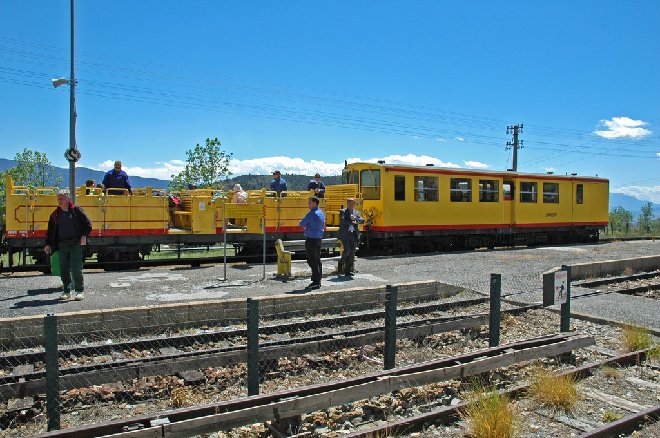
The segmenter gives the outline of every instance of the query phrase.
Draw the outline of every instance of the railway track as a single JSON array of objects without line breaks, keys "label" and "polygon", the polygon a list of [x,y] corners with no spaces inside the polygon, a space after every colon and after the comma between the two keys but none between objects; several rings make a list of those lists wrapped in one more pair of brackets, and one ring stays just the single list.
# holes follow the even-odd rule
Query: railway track
[{"label": "railway track", "polygon": [[[635,367],[645,360],[649,349],[616,356],[559,372],[559,376],[567,376],[584,383],[580,389],[584,397],[596,400],[614,409],[618,408],[627,412],[618,420],[604,424],[594,424],[593,418],[589,419],[563,415],[540,410],[540,416],[551,422],[557,422],[569,429],[565,435],[578,433],[583,437],[611,437],[629,433],[640,427],[660,420],[660,404],[647,406],[626,400],[618,395],[602,391],[602,387],[586,383],[605,367]],[[461,419],[461,414],[467,406],[464,401],[451,406],[444,406],[426,413],[391,422],[384,425],[367,428],[344,435],[347,438],[361,438],[387,436],[405,437],[412,433],[427,429],[424,436],[463,436],[447,433],[447,425],[454,424]],[[657,393],[660,389],[660,385],[651,378],[646,380],[628,376],[626,388],[640,387]],[[519,384],[498,392],[512,399],[521,399],[528,394],[529,384]],[[427,426],[441,424],[444,433],[433,434],[433,429]],[[659,371],[658,367],[650,366],[654,371]]]},{"label": "railway track", "polygon": [[163,412],[153,415],[129,418],[57,431],[45,435],[53,437],[98,437],[113,434],[117,436],[191,436],[239,427],[247,424],[292,418],[318,410],[353,403],[359,400],[402,391],[408,388],[476,375],[523,361],[562,354],[594,344],[593,338],[575,333],[544,336],[408,366],[373,373],[363,376],[344,379],[325,384],[297,388],[270,394],[242,398],[209,405]]},{"label": "railway track", "polygon": [[[64,388],[77,388],[148,376],[166,375],[211,367],[229,366],[246,362],[246,329],[237,329],[219,332],[177,336],[165,339],[161,337],[117,343],[64,348],[59,350],[60,364],[60,382]],[[259,328],[262,338],[275,334],[288,333],[287,338],[278,340],[264,340],[260,342],[260,359],[273,360],[293,354],[299,355],[355,347],[382,342],[384,337],[382,324],[364,324],[369,321],[382,321],[383,312],[361,312],[355,315],[311,320],[296,323],[267,325]],[[6,375],[0,377],[0,399],[6,399],[36,395],[44,391],[46,374],[44,368],[45,356],[43,352],[5,354],[1,359]],[[461,329],[474,329],[488,323],[488,314],[472,314],[459,316],[437,317],[398,322],[397,339],[409,339]],[[399,310],[399,316],[414,315],[464,306],[480,304],[482,299],[430,305],[418,305]],[[519,314],[538,307],[534,305],[504,310],[503,314]],[[23,367],[31,363],[34,369],[27,372],[16,373],[12,370],[19,364]],[[355,322],[360,322],[361,328],[352,327]],[[220,342],[228,345],[220,347],[214,346]],[[176,347],[189,347],[184,352]],[[310,330],[323,334],[307,334]],[[335,327],[339,330],[324,330]],[[165,343],[168,348],[160,349]]]},{"label": "railway track", "polygon": [[614,293],[633,295],[649,298],[656,299],[660,298],[660,271],[643,273],[599,279],[574,282],[571,285],[589,289],[597,289],[596,291],[588,293],[576,294],[574,298]]}]

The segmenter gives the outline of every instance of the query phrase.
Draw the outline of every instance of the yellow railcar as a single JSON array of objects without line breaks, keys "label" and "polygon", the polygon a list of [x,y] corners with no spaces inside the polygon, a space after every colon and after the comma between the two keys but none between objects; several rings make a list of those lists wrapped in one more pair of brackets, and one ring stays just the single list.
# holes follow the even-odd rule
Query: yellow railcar
[{"label": "yellow railcar", "polygon": [[597,241],[599,228],[607,226],[609,182],[605,178],[486,171],[400,165],[380,163],[349,163],[343,171],[343,182],[357,184],[363,199],[363,211],[367,219],[363,242],[368,249],[381,248],[400,251],[472,248],[482,246],[492,247],[498,245],[556,243],[567,241]]},{"label": "yellow railcar", "polygon": [[[225,221],[233,221],[231,227],[227,227],[227,242],[234,245],[238,251],[261,252],[265,231],[267,248],[272,249],[276,240],[301,239],[304,230],[297,225],[308,210],[309,191],[289,191],[283,196],[264,190],[249,190],[247,204],[231,204],[233,193],[204,189],[188,190],[175,193],[180,202],[176,207],[170,204],[170,193],[162,189],[142,188],[133,189],[132,194],[124,193],[106,194],[101,189],[80,187],[76,191],[76,203],[84,209],[94,224],[86,256],[96,253],[99,261],[134,261],[149,253],[156,244],[194,245],[224,242]],[[57,206],[56,187],[32,188],[15,186],[9,174],[5,179],[7,215],[2,252],[29,254],[42,264],[47,260],[43,250],[49,216]],[[328,217],[327,232],[331,234],[337,230],[339,210],[345,203],[346,197],[358,197],[357,185],[338,185],[329,189],[326,197],[321,200],[320,207]]]}]

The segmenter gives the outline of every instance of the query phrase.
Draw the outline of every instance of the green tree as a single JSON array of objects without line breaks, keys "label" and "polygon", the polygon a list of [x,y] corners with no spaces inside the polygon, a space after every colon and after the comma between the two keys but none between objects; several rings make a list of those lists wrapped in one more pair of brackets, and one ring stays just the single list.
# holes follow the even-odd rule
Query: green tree
[{"label": "green tree", "polygon": [[61,178],[44,153],[25,148],[22,152],[16,154],[14,159],[17,163],[15,167],[9,169],[6,173],[0,172],[0,225],[5,223],[6,198],[5,175],[10,174],[16,185],[32,187],[57,186],[61,185]]},{"label": "green tree", "polygon": [[217,138],[212,139],[207,138],[204,146],[196,144],[195,148],[186,152],[187,157],[185,169],[177,175],[172,175],[172,180],[169,186],[171,190],[178,190],[185,189],[190,184],[197,186],[199,188],[207,188],[218,189],[222,187],[222,179],[226,179],[231,173],[228,167],[233,154],[224,151],[220,149],[221,143]]},{"label": "green tree", "polygon": [[651,227],[653,220],[653,210],[651,201],[646,203],[646,204],[642,206],[640,215],[637,222],[637,226],[639,231],[643,233],[651,233]]},{"label": "green tree", "polygon": [[23,151],[15,155],[16,166],[7,171],[13,177],[15,185],[19,185],[33,187],[56,186],[61,185],[61,177],[57,174],[55,169],[47,158],[46,154],[26,148]]},{"label": "green tree", "polygon": [[626,210],[623,207],[619,206],[613,209],[609,214],[610,229],[612,233],[619,232],[628,233],[631,225],[633,216],[631,212]]}]

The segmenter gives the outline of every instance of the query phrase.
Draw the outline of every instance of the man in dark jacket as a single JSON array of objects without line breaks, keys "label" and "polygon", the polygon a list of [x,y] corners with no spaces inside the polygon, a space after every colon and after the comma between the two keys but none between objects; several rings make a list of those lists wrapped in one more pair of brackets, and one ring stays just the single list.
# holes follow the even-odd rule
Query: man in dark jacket
[{"label": "man in dark jacket", "polygon": [[354,209],[355,205],[355,198],[347,198],[347,208],[340,210],[340,216],[339,237],[342,243],[343,249],[341,257],[338,266],[338,274],[343,274],[348,276],[353,275],[354,267],[354,261],[359,235],[359,230],[358,225],[365,222],[357,210]]},{"label": "man in dark jacket", "polygon": [[324,184],[321,180],[321,177],[319,173],[316,173],[313,179],[308,183],[307,190],[314,190],[314,196],[317,196],[319,198],[324,198],[325,191],[326,189]]},{"label": "man in dark jacket", "polygon": [[82,246],[87,245],[87,240],[92,228],[90,219],[81,208],[74,205],[71,201],[69,190],[60,190],[57,194],[58,207],[54,210],[49,219],[46,241],[44,251],[48,255],[55,251],[59,251],[59,258],[60,276],[65,290],[59,300],[65,301],[72,298],[71,292],[72,280],[75,288],[75,301],[84,299],[83,262]]},{"label": "man in dark jacket", "polygon": [[125,194],[125,190],[109,190],[114,188],[127,190],[130,195],[132,192],[131,187],[127,173],[122,170],[122,161],[115,161],[113,169],[107,172],[102,182],[104,189],[110,194]]}]

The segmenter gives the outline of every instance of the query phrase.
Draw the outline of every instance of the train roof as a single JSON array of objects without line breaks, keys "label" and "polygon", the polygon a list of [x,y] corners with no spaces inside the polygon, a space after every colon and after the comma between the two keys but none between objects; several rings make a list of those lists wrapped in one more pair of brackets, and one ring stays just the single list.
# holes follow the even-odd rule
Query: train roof
[{"label": "train roof", "polygon": [[444,167],[440,167],[432,165],[422,166],[417,166],[401,164],[396,164],[364,162],[353,162],[346,165],[350,167],[354,165],[376,168],[374,167],[382,168],[387,171],[398,171],[406,173],[446,174],[454,174],[470,176],[489,175],[507,178],[554,179],[575,180],[582,181],[609,182],[609,179],[596,176],[583,176],[575,174],[565,175],[550,173],[528,173],[508,171],[500,171],[473,169],[468,169]]}]

